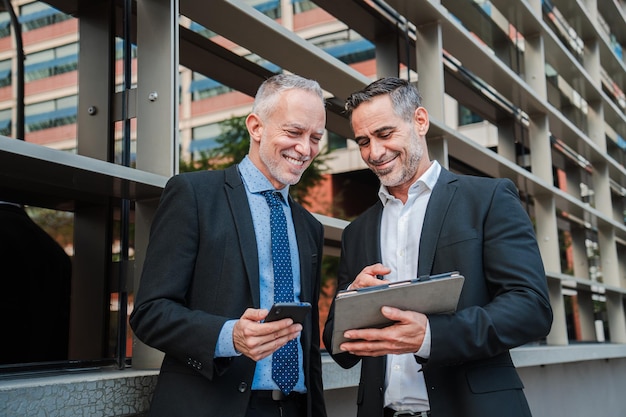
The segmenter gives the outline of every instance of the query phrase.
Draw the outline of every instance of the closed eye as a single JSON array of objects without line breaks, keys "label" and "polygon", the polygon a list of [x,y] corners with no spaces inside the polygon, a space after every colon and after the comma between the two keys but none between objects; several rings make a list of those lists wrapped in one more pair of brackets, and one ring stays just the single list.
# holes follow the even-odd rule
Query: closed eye
[{"label": "closed eye", "polygon": [[383,139],[387,139],[391,137],[395,130],[391,128],[387,128],[383,129],[376,131],[376,136],[379,138]]},{"label": "closed eye", "polygon": [[365,137],[360,137],[355,139],[356,142],[359,147],[363,147],[368,145],[370,141],[369,138]]}]

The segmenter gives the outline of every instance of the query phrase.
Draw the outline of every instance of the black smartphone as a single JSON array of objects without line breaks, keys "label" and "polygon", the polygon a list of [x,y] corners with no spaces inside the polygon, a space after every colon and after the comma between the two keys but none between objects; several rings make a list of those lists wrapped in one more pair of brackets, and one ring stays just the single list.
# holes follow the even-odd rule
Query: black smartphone
[{"label": "black smartphone", "polygon": [[264,322],[269,322],[279,320],[285,318],[292,318],[294,322],[302,324],[305,318],[311,309],[311,304],[307,302],[288,302],[284,303],[275,303],[271,308]]}]

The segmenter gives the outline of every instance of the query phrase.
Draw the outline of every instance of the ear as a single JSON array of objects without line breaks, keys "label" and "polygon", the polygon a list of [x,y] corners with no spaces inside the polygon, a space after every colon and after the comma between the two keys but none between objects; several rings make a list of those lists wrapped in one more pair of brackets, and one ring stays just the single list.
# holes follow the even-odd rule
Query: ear
[{"label": "ear", "polygon": [[260,142],[262,135],[263,130],[263,126],[262,122],[257,114],[252,113],[247,116],[246,121],[246,126],[252,141]]},{"label": "ear", "polygon": [[425,136],[429,129],[429,116],[427,110],[423,107],[419,106],[415,111],[414,116],[414,122],[416,127],[417,133],[421,136]]}]

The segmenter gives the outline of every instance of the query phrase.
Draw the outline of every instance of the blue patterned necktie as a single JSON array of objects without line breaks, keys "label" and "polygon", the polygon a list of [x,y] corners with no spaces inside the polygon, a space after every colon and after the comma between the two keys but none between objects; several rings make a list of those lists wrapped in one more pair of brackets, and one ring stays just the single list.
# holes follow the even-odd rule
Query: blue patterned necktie
[{"label": "blue patterned necktie", "polygon": [[[274,302],[294,302],[293,278],[286,220],[282,205],[282,194],[272,191],[264,191],[263,194],[270,208],[270,216],[272,259],[274,274]],[[274,353],[272,357],[272,378],[284,394],[288,394],[296,384],[298,377],[298,358],[297,339],[293,339]]]}]

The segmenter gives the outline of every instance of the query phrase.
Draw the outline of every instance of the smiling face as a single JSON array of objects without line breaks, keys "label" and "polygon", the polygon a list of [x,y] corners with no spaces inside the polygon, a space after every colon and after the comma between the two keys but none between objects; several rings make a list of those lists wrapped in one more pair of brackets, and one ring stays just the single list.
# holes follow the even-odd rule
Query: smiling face
[{"label": "smiling face", "polygon": [[362,158],[367,165],[379,178],[382,184],[386,186],[390,193],[400,199],[408,193],[409,186],[426,171],[430,165],[427,152],[425,137],[429,125],[427,111],[422,107],[417,107],[411,121],[407,121],[394,113],[392,102],[388,95],[381,95],[361,104],[353,110],[351,122],[356,142],[359,146]]},{"label": "smiling face", "polygon": [[319,96],[309,91],[297,89],[291,89],[281,93],[270,113],[262,120],[260,115],[253,113],[247,117],[246,123],[251,139],[249,157],[255,165],[270,181],[275,188],[280,189],[288,185],[296,184],[300,179],[303,173],[320,151],[320,144],[324,131],[326,115],[323,103]]}]

